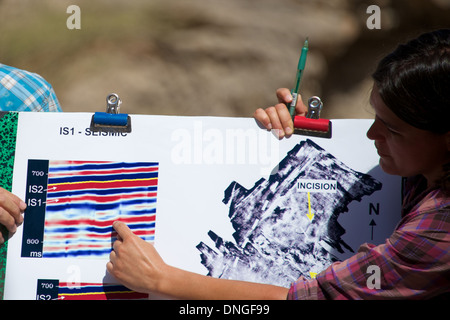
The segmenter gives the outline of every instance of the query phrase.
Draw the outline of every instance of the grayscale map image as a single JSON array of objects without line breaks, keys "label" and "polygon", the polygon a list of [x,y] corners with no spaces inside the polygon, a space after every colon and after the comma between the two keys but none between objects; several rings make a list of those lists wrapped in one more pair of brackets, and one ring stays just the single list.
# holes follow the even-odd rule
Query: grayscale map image
[{"label": "grayscale map image", "polygon": [[233,241],[225,240],[212,230],[207,233],[215,245],[215,249],[200,241],[197,247],[201,254],[201,262],[208,271],[208,275],[213,277],[273,284],[287,287],[301,276],[310,278],[337,260],[336,253],[354,252],[354,248],[345,243],[341,237],[347,232],[338,222],[339,216],[347,212],[349,204],[354,201],[361,201],[362,197],[368,196],[381,189],[382,184],[369,175],[353,170],[308,138],[296,145],[279,164],[278,171],[266,179],[262,178],[250,189],[245,188],[235,181],[231,183],[225,191],[223,202],[229,206],[229,218],[234,230]]}]

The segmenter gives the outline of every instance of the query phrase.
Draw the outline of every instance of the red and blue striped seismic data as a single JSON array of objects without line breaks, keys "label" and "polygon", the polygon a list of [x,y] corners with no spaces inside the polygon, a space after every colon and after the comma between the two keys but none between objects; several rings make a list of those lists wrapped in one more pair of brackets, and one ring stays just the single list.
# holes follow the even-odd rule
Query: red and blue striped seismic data
[{"label": "red and blue striped seismic data", "polygon": [[59,282],[58,300],[148,300],[148,294],[140,293],[130,290],[122,285],[114,284],[81,283],[76,287],[74,287],[70,284]]},{"label": "red and blue striped seismic data", "polygon": [[38,279],[36,300],[41,300],[139,300],[148,299],[148,294],[140,293],[130,290],[122,285],[116,284],[94,283],[73,283],[61,282],[58,280],[50,279]]},{"label": "red and blue striped seismic data", "polygon": [[154,239],[158,176],[158,162],[121,162],[99,161],[57,161],[49,160],[48,175],[42,257],[46,258],[57,257],[108,257],[113,243],[116,239],[116,235],[112,227],[112,223],[117,220],[125,222],[133,232],[145,240],[152,242]]}]

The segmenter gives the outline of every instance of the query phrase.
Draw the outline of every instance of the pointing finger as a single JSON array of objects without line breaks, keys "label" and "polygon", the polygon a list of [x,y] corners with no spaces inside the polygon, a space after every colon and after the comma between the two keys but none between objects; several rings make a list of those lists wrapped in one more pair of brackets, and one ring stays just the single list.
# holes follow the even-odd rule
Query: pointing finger
[{"label": "pointing finger", "polygon": [[128,226],[124,223],[120,221],[116,221],[113,223],[113,227],[117,232],[119,238],[124,240],[128,237],[134,234]]}]

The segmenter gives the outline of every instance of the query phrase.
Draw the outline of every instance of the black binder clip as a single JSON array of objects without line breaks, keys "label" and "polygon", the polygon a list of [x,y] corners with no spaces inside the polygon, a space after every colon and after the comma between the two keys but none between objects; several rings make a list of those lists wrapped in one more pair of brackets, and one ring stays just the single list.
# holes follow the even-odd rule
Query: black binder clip
[{"label": "black binder clip", "polygon": [[306,117],[302,116],[295,116],[293,120],[294,124],[294,133],[297,134],[317,137],[328,138],[332,138],[332,122],[327,119],[321,119],[320,114],[323,104],[320,98],[316,96],[312,96],[308,101],[308,112]]},{"label": "black binder clip", "polygon": [[122,132],[131,133],[131,117],[127,114],[119,114],[120,106],[122,102],[117,94],[113,93],[107,96],[107,108],[106,112],[97,112],[92,116],[91,121],[90,130],[97,132]]}]

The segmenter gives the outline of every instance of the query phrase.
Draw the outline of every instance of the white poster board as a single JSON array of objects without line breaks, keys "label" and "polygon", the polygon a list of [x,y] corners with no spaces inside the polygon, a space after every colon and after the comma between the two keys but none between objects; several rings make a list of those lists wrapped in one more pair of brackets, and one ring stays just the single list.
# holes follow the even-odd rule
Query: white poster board
[{"label": "white poster board", "polygon": [[[97,286],[100,292],[117,282],[105,271],[113,238],[110,226],[115,219],[127,220],[147,241],[152,241],[166,263],[201,274],[276,284],[286,286],[300,276],[313,277],[333,261],[351,256],[363,242],[382,243],[391,234],[400,217],[400,178],[384,174],[378,166],[379,159],[373,143],[365,137],[372,120],[333,120],[333,137],[329,139],[308,137],[296,135],[280,141],[272,133],[262,129],[251,118],[185,117],[132,115],[132,133],[113,134],[93,133],[89,128],[92,113],[19,113],[12,192],[28,202],[24,223],[9,241],[5,282],[5,299],[42,299],[95,298]],[[126,294],[112,286],[111,293],[99,296],[109,298],[127,298]],[[39,210],[43,214],[37,227],[32,225],[31,208]],[[105,193],[90,193],[89,188],[99,190],[106,182]],[[122,176],[126,170],[132,170],[136,176]],[[133,190],[122,190],[128,182]]]}]

